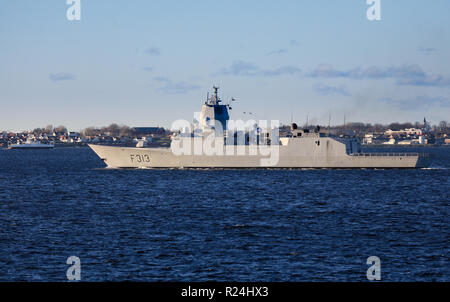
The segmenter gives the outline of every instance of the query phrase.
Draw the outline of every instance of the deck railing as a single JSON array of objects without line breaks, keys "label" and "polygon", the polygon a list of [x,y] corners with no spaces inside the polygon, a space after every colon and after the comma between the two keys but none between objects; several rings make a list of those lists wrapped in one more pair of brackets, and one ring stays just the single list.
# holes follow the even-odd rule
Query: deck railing
[{"label": "deck railing", "polygon": [[426,153],[356,153],[354,154],[350,154],[351,156],[360,157],[409,157],[416,156],[423,157],[427,157],[430,155]]}]

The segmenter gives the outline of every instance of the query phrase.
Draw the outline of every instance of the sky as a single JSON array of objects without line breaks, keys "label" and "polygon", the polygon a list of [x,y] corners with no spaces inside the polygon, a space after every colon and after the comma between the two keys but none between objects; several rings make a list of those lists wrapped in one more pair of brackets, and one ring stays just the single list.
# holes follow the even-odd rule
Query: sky
[{"label": "sky", "polygon": [[443,120],[450,121],[450,0],[381,0],[381,21],[368,21],[366,13],[370,6],[363,0],[280,0],[276,1],[258,0],[80,0],[81,20],[68,21],[66,14],[70,7],[65,0],[3,0],[0,5],[0,130],[18,131],[53,125],[64,125],[73,132],[90,126],[99,127],[115,123],[133,126],[169,126],[177,119],[193,120],[194,111],[199,111],[213,85],[220,86],[220,95],[224,101],[235,98],[231,119],[248,119],[246,112],[252,112],[252,119],[278,120],[282,123],[305,123],[308,116],[310,124],[327,124],[330,116],[332,125],[348,122],[381,123],[422,121],[424,117],[436,124]]}]

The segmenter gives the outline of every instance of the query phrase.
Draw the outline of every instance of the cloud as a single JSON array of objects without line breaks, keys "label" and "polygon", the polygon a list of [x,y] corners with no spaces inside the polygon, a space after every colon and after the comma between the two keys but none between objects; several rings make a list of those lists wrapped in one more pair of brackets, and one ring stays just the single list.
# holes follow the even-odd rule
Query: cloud
[{"label": "cloud", "polygon": [[317,68],[307,75],[310,77],[319,77],[332,78],[343,77],[347,77],[349,76],[349,72],[339,71],[334,69],[332,65],[328,64],[320,64]]},{"label": "cloud", "polygon": [[446,78],[440,75],[432,75],[430,76],[426,76],[418,78],[404,79],[402,79],[398,80],[398,84],[401,85],[424,86],[437,87],[446,87],[450,86],[450,78]]},{"label": "cloud", "polygon": [[351,95],[348,91],[346,87],[342,85],[338,86],[331,86],[331,85],[316,83],[313,87],[315,91],[321,95],[325,96],[330,95],[336,95],[349,96]]},{"label": "cloud", "polygon": [[277,55],[286,53],[289,51],[286,49],[276,49],[278,50],[273,50],[267,53],[267,55]]},{"label": "cloud", "polygon": [[201,86],[197,85],[189,84],[183,81],[178,82],[174,82],[168,78],[166,77],[154,77],[153,80],[161,83],[164,85],[160,87],[157,89],[167,94],[185,94],[193,90],[197,90],[201,88]]},{"label": "cloud", "polygon": [[397,66],[381,67],[374,66],[366,68],[357,68],[346,70],[338,70],[329,64],[321,64],[306,76],[317,78],[338,78],[361,79],[385,79],[390,78],[397,79],[397,84],[400,85],[425,86],[450,86],[450,79],[440,75],[428,75],[418,64],[406,64]]},{"label": "cloud", "polygon": [[153,56],[159,56],[161,52],[159,48],[155,47],[151,47],[144,50],[145,53]]},{"label": "cloud", "polygon": [[222,75],[245,76],[252,76],[256,75],[259,71],[259,69],[255,64],[247,62],[241,61],[236,61],[232,63],[231,67],[228,68],[224,68],[218,73]]},{"label": "cloud", "polygon": [[426,47],[418,47],[417,51],[425,55],[429,55],[437,51],[437,49],[436,48]]},{"label": "cloud", "polygon": [[76,76],[70,73],[52,73],[49,75],[49,79],[54,82],[60,81],[64,81],[75,80],[76,78]]},{"label": "cloud", "polygon": [[336,70],[332,65],[328,64],[321,64],[314,70],[309,74],[310,77],[341,78],[363,79],[366,78],[378,79],[387,78],[411,78],[424,77],[425,73],[420,66],[416,65],[408,65],[392,66],[385,68],[373,66],[365,69],[361,68],[357,68],[346,70]]},{"label": "cloud", "polygon": [[358,77],[363,78],[372,78],[376,79],[391,78],[400,78],[404,79],[421,78],[426,76],[425,72],[424,72],[420,66],[416,65],[402,65],[398,66],[391,66],[386,68],[374,67],[370,67],[364,70],[361,70],[359,74],[354,74]]},{"label": "cloud", "polygon": [[141,69],[148,72],[152,72],[154,69],[154,67],[150,66],[145,66],[147,67],[144,67]]},{"label": "cloud", "polygon": [[263,76],[267,77],[271,77],[285,75],[291,75],[300,74],[301,72],[302,71],[298,68],[294,66],[283,66],[285,67],[280,67],[275,69],[269,70],[261,70],[260,73]]},{"label": "cloud", "polygon": [[237,76],[253,76],[272,77],[284,75],[291,75],[300,74],[301,70],[294,66],[285,66],[273,69],[262,69],[256,65],[252,63],[241,61],[234,61],[230,67],[224,68],[217,73],[218,75]]},{"label": "cloud", "polygon": [[439,96],[435,97],[425,96],[416,96],[418,97],[404,99],[400,99],[384,98],[380,100],[381,102],[392,105],[400,109],[405,110],[411,110],[426,109],[430,107],[450,107],[450,99],[443,97]]},{"label": "cloud", "polygon": [[170,82],[169,78],[165,77],[159,76],[158,77],[154,77],[153,80],[160,82]]}]

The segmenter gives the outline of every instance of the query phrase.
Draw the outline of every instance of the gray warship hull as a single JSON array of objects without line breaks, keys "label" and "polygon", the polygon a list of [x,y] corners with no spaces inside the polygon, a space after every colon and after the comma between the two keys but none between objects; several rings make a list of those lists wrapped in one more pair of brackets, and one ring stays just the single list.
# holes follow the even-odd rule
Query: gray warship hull
[{"label": "gray warship hull", "polygon": [[[175,155],[170,148],[128,148],[93,145],[89,145],[92,149],[105,163],[109,168],[319,168],[342,169],[373,168],[423,168],[429,166],[429,158],[425,154],[409,153],[370,153],[347,154],[332,148],[325,142],[325,147],[311,151],[306,148],[298,149],[292,146],[280,146],[277,160],[272,164],[261,164],[264,159],[268,161],[269,157],[261,155],[250,155],[249,147],[245,147],[245,155]],[[333,139],[324,139],[331,143]]]}]

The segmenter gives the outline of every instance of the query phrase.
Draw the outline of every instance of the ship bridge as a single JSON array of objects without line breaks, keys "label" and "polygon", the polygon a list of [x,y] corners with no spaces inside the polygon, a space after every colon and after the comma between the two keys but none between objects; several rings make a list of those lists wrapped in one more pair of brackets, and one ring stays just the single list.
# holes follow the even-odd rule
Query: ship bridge
[{"label": "ship bridge", "polygon": [[214,129],[219,126],[218,123],[220,123],[223,131],[227,131],[227,125],[229,117],[228,109],[231,109],[229,105],[222,104],[222,100],[218,97],[218,91],[219,87],[214,87],[214,93],[210,98],[209,93],[206,101],[202,107],[201,115],[200,117],[201,121],[200,122],[203,129]]}]

